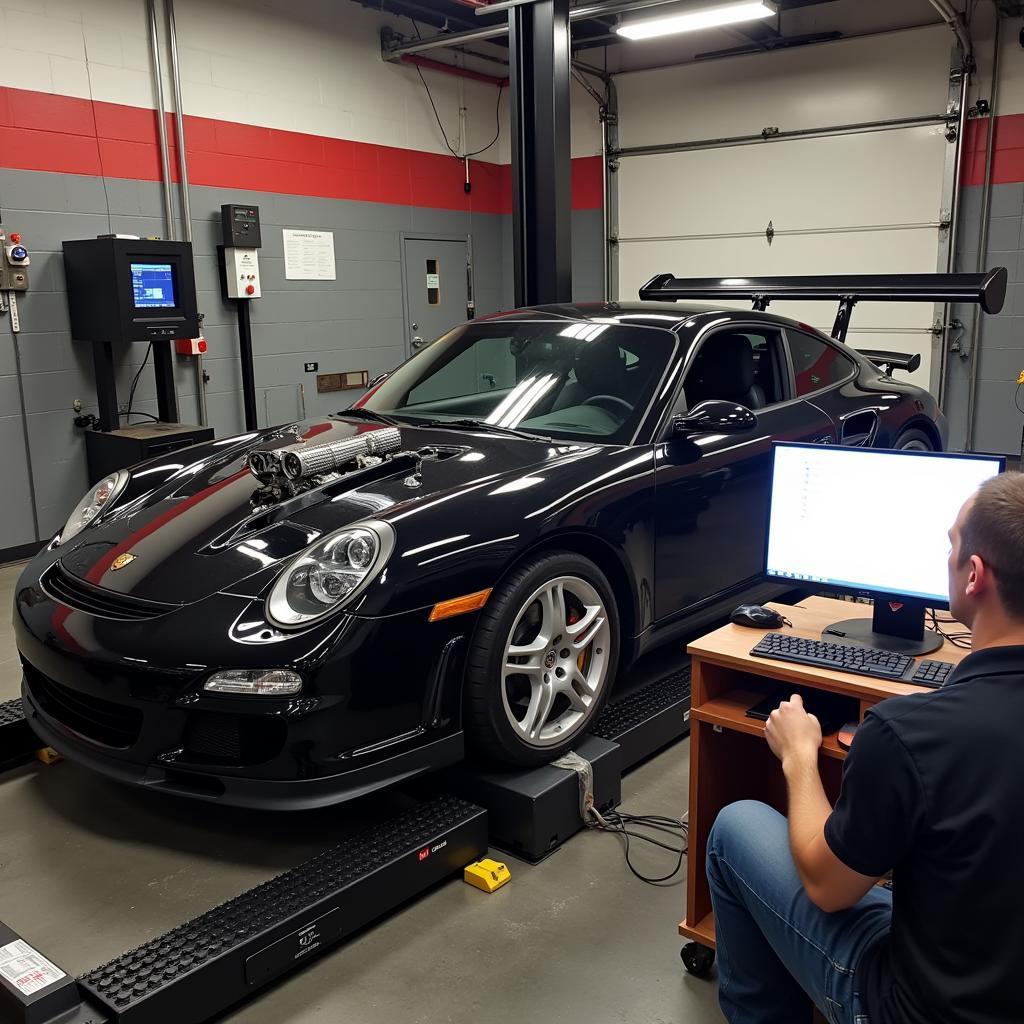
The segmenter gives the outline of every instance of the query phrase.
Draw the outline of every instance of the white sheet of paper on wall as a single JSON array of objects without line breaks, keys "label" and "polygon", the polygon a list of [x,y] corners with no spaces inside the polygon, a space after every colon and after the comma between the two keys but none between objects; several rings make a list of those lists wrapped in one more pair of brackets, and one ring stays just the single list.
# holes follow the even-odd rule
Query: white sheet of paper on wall
[{"label": "white sheet of paper on wall", "polygon": [[331,281],[336,280],[336,269],[333,232],[295,229],[283,229],[283,237],[286,280],[312,280]]},{"label": "white sheet of paper on wall", "polygon": [[426,287],[429,289],[438,289],[440,285],[440,275],[436,273],[428,273],[426,276]]}]

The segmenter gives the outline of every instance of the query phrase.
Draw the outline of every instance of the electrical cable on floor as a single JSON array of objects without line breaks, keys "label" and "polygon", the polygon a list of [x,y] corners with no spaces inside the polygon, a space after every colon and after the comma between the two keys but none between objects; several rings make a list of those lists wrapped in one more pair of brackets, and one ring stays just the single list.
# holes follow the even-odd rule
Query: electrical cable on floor
[{"label": "electrical cable on floor", "polygon": [[[592,820],[587,824],[592,830],[605,832],[622,837],[627,867],[636,878],[648,884],[660,887],[677,884],[683,878],[673,881],[681,872],[688,845],[688,826],[687,815],[679,819],[660,815],[635,815],[625,811],[611,811],[603,814],[591,807]],[[674,868],[667,874],[660,876],[647,876],[637,869],[631,858],[631,839],[646,842],[656,847],[677,855]],[[635,830],[640,828],[664,833],[682,841],[681,845],[677,846]]]}]

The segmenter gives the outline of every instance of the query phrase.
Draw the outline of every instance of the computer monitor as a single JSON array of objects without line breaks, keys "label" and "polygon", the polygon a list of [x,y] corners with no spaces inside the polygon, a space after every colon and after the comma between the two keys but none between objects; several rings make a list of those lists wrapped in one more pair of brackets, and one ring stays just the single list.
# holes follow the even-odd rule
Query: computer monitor
[{"label": "computer monitor", "polygon": [[769,580],[820,590],[873,597],[874,619],[855,619],[836,623],[825,631],[826,638],[840,637],[907,654],[926,654],[942,645],[942,638],[925,627],[925,608],[949,608],[947,561],[949,549],[948,531],[964,502],[986,480],[1004,471],[1006,461],[1000,457],[778,443],[774,445],[764,572]]}]

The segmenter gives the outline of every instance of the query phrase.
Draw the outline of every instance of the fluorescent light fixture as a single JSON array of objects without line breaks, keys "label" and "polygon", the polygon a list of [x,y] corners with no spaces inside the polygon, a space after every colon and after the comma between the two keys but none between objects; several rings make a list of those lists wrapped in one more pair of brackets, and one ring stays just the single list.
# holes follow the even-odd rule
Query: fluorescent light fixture
[{"label": "fluorescent light fixture", "polygon": [[617,33],[634,40],[645,39],[750,21],[774,16],[778,10],[772,3],[756,0],[756,2],[727,3],[657,18],[627,22],[616,27]]}]

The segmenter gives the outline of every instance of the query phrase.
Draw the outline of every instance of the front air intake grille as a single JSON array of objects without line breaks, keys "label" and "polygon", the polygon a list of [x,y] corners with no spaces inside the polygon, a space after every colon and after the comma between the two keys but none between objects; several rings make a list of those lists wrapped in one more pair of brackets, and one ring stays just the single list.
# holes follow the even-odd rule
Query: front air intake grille
[{"label": "front air intake grille", "polygon": [[27,666],[25,668],[31,694],[45,714],[82,736],[108,747],[124,749],[132,746],[138,738],[143,722],[143,714],[135,708],[114,703],[61,685]]},{"label": "front air intake grille", "polygon": [[61,563],[57,562],[44,571],[40,579],[40,586],[49,597],[76,610],[98,617],[121,620],[138,621],[152,619],[176,609],[178,605],[141,599],[126,595],[90,584],[65,570]]},{"label": "front air intake grille", "polygon": [[247,715],[203,711],[189,713],[180,761],[196,764],[220,765],[238,767],[259,765],[271,761],[283,749],[287,732],[287,725],[279,716]]}]

